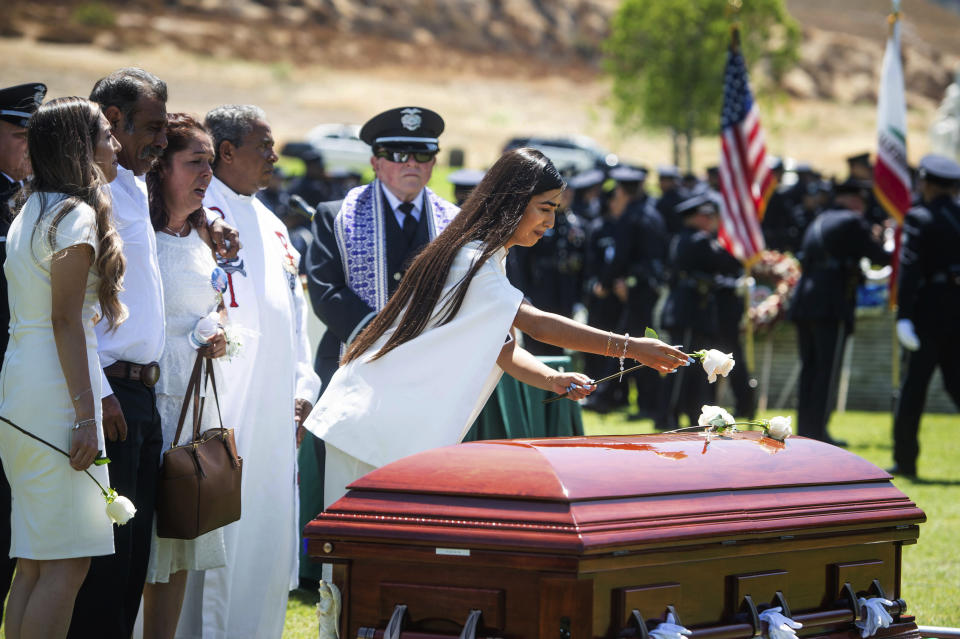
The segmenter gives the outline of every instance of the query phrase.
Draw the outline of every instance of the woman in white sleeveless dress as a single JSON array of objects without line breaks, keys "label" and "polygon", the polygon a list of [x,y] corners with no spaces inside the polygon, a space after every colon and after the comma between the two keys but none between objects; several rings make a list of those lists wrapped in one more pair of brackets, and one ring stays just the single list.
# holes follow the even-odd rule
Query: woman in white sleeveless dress
[{"label": "woman in white sleeveless dress", "polygon": [[[160,366],[163,373],[156,387],[158,409],[161,419],[164,452],[172,445],[185,392],[197,354],[197,335],[204,339],[211,335],[203,348],[206,357],[217,358],[225,354],[226,343],[221,325],[224,318],[219,288],[227,279],[214,260],[202,205],[203,196],[212,176],[213,147],[210,136],[199,122],[184,114],[168,114],[167,145],[164,156],[147,176],[152,221],[157,234],[158,260],[163,284],[166,339]],[[222,529],[217,529],[192,540],[159,538],[154,530],[144,596],[144,639],[173,638],[183,601],[187,570],[203,570],[225,565],[225,550]],[[219,426],[216,402],[206,401],[200,431]],[[192,413],[188,411],[178,444],[192,439],[191,422]]]},{"label": "woman in white sleeveless dress", "polygon": [[116,155],[120,148],[98,106],[82,98],[61,98],[40,106],[28,128],[28,147],[35,176],[27,188],[29,196],[7,233],[7,256],[4,267],[9,286],[10,340],[0,378],[0,414],[28,432],[71,454],[69,459],[4,422],[0,424],[0,453],[12,492],[10,556],[19,559],[6,611],[6,638],[66,637],[78,590],[88,570],[90,557],[113,554],[113,531],[100,490],[85,469],[105,487],[109,485],[107,466],[90,466],[104,446],[100,407],[100,373],[94,324],[98,319],[113,327],[122,322],[127,312],[117,298],[125,269],[120,243],[112,225],[111,207],[106,186],[116,175]]}]

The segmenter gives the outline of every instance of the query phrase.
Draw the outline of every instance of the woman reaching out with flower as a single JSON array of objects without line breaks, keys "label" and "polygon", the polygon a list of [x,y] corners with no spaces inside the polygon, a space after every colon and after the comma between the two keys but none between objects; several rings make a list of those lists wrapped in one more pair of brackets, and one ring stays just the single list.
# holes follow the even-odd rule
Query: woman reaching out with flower
[{"label": "woman reaching out with flower", "polygon": [[[19,560],[8,603],[5,630],[8,639],[65,637],[77,592],[89,567],[90,557],[114,553],[113,532],[98,485],[109,486],[106,466],[90,466],[104,447],[100,409],[101,376],[94,323],[99,320],[114,328],[125,319],[126,310],[118,299],[125,267],[119,239],[112,225],[111,203],[105,185],[115,178],[119,145],[98,106],[83,98],[61,98],[41,105],[28,126],[28,147],[34,177],[26,188],[29,196],[8,231],[5,271],[9,283],[10,341],[0,378],[0,414],[34,437],[0,423],[0,453],[12,492],[10,556]],[[36,438],[69,453],[69,461]]]},{"label": "woman reaching out with flower", "polygon": [[531,385],[579,400],[594,390],[588,376],[554,371],[517,345],[510,334],[515,327],[541,342],[606,356],[637,360],[663,373],[692,362],[688,355],[655,339],[617,336],[538,309],[522,301],[523,296],[505,277],[504,260],[509,247],[534,245],[553,224],[564,182],[551,161],[534,149],[517,149],[504,154],[486,175],[448,227],[416,257],[389,303],[349,346],[338,370],[305,425],[326,443],[325,506],[343,495],[346,485],[375,468],[420,451],[461,441],[503,372]]}]

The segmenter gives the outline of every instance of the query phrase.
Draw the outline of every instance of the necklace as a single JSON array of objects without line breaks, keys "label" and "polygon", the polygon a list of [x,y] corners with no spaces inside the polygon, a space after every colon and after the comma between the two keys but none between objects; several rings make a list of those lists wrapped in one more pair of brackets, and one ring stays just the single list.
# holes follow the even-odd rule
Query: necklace
[{"label": "necklace", "polygon": [[188,229],[189,220],[187,220],[176,230],[171,228],[169,225],[165,226],[163,230],[169,234],[178,237],[184,237],[184,231]]}]

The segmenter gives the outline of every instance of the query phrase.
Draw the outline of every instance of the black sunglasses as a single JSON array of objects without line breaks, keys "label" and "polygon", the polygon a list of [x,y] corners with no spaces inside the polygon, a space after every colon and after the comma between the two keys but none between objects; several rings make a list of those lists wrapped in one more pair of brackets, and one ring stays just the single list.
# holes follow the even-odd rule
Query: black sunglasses
[{"label": "black sunglasses", "polygon": [[388,161],[396,163],[406,163],[412,157],[417,163],[427,163],[434,159],[437,153],[436,151],[421,151],[417,152],[407,151],[390,151],[385,149],[381,149],[375,152],[375,157],[387,159]]}]

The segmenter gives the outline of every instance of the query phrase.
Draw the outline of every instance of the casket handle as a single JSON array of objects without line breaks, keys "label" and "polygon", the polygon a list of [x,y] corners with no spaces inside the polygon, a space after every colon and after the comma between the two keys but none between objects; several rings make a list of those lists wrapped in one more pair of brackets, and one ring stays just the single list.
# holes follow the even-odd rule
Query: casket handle
[{"label": "casket handle", "polygon": [[638,609],[633,609],[628,620],[628,627],[620,632],[619,637],[639,637],[642,639],[649,639],[648,630],[646,626],[646,622]]},{"label": "casket handle", "polygon": [[893,606],[883,606],[893,615],[901,615],[905,613],[907,609],[907,605],[904,599],[889,599],[886,595],[882,586],[878,579],[873,579],[869,592],[880,598],[889,600],[893,602]]},{"label": "casket handle", "polygon": [[753,637],[757,637],[762,635],[763,631],[757,607],[750,594],[745,594],[743,600],[741,610],[746,613],[748,617],[748,622],[753,626]]},{"label": "casket handle", "polygon": [[476,639],[476,630],[482,615],[482,611],[478,609],[472,609],[469,614],[459,638],[460,639]]},{"label": "casket handle", "polygon": [[406,616],[407,606],[403,604],[397,604],[386,627],[384,634],[384,639],[399,639]]},{"label": "casket handle", "polygon": [[786,617],[791,618],[792,616],[790,608],[786,601],[783,591],[777,590],[773,598],[772,607],[781,607],[781,614]]}]

